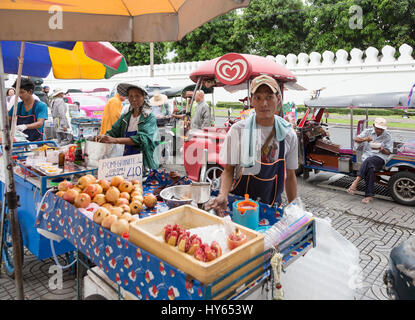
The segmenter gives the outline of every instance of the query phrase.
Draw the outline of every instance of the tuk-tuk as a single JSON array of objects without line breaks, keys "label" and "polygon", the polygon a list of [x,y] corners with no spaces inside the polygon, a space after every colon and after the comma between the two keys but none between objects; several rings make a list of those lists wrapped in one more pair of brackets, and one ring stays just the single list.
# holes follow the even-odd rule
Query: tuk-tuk
[{"label": "tuk-tuk", "polygon": [[[362,145],[355,144],[354,137],[368,127],[368,109],[388,109],[406,107],[410,110],[415,107],[415,103],[408,101],[408,92],[389,92],[378,94],[369,94],[327,97],[319,97],[304,102],[307,109],[304,116],[298,120],[296,129],[299,143],[299,168],[296,175],[303,175],[307,180],[310,170],[340,173],[351,176],[356,176],[359,169],[362,164]],[[415,205],[415,147],[414,142],[407,142],[395,141],[392,153],[383,168],[375,173],[375,182],[387,187],[391,196],[396,202],[407,205]],[[324,126],[328,125],[322,122],[322,118],[327,108],[347,108],[350,112],[350,148],[345,148],[340,145],[331,142],[327,136]],[[358,121],[356,132],[353,122],[353,111],[359,108],[366,108],[366,118]]]},{"label": "tuk-tuk", "polygon": [[[306,90],[299,85],[295,86],[296,78],[287,68],[267,58],[255,55],[246,54],[228,53],[223,56],[207,61],[190,74],[190,79],[196,82],[195,92],[202,86],[209,88],[223,87],[230,92],[235,92],[241,90],[247,90],[247,96],[249,97],[251,84],[252,79],[260,75],[265,74],[274,77],[280,86],[282,95],[285,88],[290,85],[297,90]],[[201,181],[210,182],[213,190],[218,189],[220,184],[220,176],[223,171],[224,165],[219,159],[219,151],[228,130],[231,126],[215,127],[207,127],[202,130],[192,130],[187,136],[184,143],[184,164],[187,176],[194,181]],[[194,101],[194,93],[191,100]],[[246,101],[249,105],[249,99]]]}]

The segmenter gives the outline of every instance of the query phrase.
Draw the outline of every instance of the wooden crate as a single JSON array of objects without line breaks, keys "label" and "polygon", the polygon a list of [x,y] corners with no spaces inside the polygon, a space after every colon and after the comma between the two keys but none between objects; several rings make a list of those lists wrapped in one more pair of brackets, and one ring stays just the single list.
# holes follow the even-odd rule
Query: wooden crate
[{"label": "wooden crate", "polygon": [[[142,219],[130,225],[129,240],[136,245],[151,253],[196,279],[205,284],[209,284],[221,277],[239,265],[263,252],[264,248],[264,235],[253,230],[237,224],[234,225],[247,235],[248,241],[242,245],[214,260],[209,262],[203,262],[196,259],[192,256],[182,252],[176,247],[169,245],[159,238],[165,225],[169,224],[173,225],[177,223],[187,229],[201,227],[216,224],[222,224],[222,219],[212,214],[189,205],[185,205],[156,215]],[[251,275],[241,276],[254,267],[262,264],[264,260],[263,255],[233,273],[216,284],[212,288],[213,295],[227,284],[236,279],[242,278],[229,288],[220,293],[215,299],[219,299],[245,282]]]}]

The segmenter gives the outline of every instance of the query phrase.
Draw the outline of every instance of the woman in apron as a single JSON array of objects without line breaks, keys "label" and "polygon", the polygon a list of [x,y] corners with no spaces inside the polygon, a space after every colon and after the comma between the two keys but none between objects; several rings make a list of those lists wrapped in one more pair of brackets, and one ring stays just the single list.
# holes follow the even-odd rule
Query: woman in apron
[{"label": "woman in apron", "polygon": [[154,169],[158,168],[159,162],[159,151],[157,147],[159,143],[159,137],[156,120],[148,101],[148,95],[145,89],[135,85],[122,83],[117,86],[118,93],[123,96],[127,96],[130,104],[130,108],[128,112],[121,115],[119,119],[115,122],[111,129],[103,135],[95,136],[95,141],[104,143],[121,144],[125,146],[124,151],[124,156],[132,155],[142,153],[143,157],[143,166],[147,169]]},{"label": "woman in apron", "polygon": [[[16,115],[17,121],[16,131],[17,130],[21,131],[28,136],[27,141],[39,141],[43,140],[43,134],[44,122],[48,117],[47,104],[33,98],[34,85],[33,81],[27,78],[22,78],[19,96],[22,101],[18,103]],[[10,121],[13,114],[13,108],[11,108],[9,112],[9,119]],[[16,83],[13,86],[15,89]]]}]

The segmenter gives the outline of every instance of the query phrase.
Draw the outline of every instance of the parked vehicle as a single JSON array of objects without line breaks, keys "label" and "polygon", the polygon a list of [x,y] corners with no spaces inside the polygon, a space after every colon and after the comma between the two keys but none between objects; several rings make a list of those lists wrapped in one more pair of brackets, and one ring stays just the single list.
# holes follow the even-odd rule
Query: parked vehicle
[{"label": "parked vehicle", "polygon": [[[366,108],[366,118],[358,121],[356,135],[368,127],[368,109],[389,109],[407,105],[408,92],[385,92],[387,93],[346,96],[322,97],[305,101],[307,110],[303,118],[298,120],[297,131],[299,143],[299,168],[296,173],[307,179],[311,170],[341,173],[355,177],[362,163],[362,155],[363,151],[354,141],[353,110],[359,108]],[[415,142],[394,141],[394,148],[389,159],[381,170],[375,172],[375,182],[388,187],[390,195],[396,202],[406,205],[415,205]],[[333,143],[325,137],[324,124],[321,119],[327,108],[348,108],[350,112],[350,149]],[[406,107],[410,109],[414,108],[415,102]],[[309,118],[312,113],[313,117]]]},{"label": "parked vehicle", "polygon": [[81,110],[85,111],[87,117],[91,118],[102,119],[104,109],[106,102],[99,97],[91,95],[81,94],[77,94],[73,93],[64,97],[65,102],[69,104],[74,104],[74,102],[79,102]]}]

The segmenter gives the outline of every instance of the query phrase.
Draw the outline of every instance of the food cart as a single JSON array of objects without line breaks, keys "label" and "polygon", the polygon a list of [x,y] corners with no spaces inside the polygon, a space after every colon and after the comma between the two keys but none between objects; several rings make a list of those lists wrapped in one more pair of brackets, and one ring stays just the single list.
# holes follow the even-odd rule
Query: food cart
[{"label": "food cart", "polygon": [[[52,146],[47,151],[45,147],[40,153],[56,152],[57,144],[53,141],[42,141],[38,142],[22,142],[14,143],[14,175],[15,183],[20,205],[17,211],[20,230],[19,235],[22,245],[28,249],[39,261],[53,256],[53,250],[57,255],[73,253],[74,249],[73,245],[66,240],[55,244],[53,248],[49,239],[37,231],[35,225],[35,221],[39,210],[38,205],[49,189],[64,179],[71,180],[76,176],[90,173],[91,175],[98,169],[83,167],[70,162],[66,162],[64,167],[60,169],[50,163],[50,168],[56,168],[58,173],[51,173],[56,169],[46,169],[46,164],[42,169],[42,163],[45,164],[47,160],[33,164],[28,164],[28,155],[33,154],[36,149],[46,146]],[[14,277],[14,271],[12,237],[9,217],[5,203],[5,188],[3,180],[0,184],[1,200],[3,206],[2,211],[5,216],[2,235],[2,261],[4,264],[7,275]]]},{"label": "food cart", "polygon": [[[77,251],[77,263],[89,268],[94,265],[114,284],[119,298],[124,298],[122,292],[126,292],[138,299],[188,299],[192,300],[215,299],[237,299],[247,294],[251,289],[256,288],[273,277],[271,262],[274,250],[264,250],[264,235],[243,226],[239,226],[249,237],[248,241],[232,251],[212,261],[206,262],[197,261],[193,256],[180,251],[175,247],[166,243],[159,238],[165,223],[175,221],[189,227],[191,223],[180,219],[180,215],[190,215],[194,224],[198,221],[205,225],[220,223],[223,219],[190,205],[184,205],[170,209],[164,201],[158,201],[154,207],[143,206],[138,219],[130,222],[129,235],[120,234],[97,220],[98,212],[88,212],[88,208],[78,209],[55,194],[50,192],[45,198],[36,226],[41,229],[49,230],[72,243]],[[284,268],[315,246],[315,230],[313,217],[306,221],[294,232],[286,237],[279,245]],[[187,177],[174,181],[168,172],[161,170],[153,170],[142,184],[143,196],[155,193],[162,187],[169,187],[175,182],[179,185],[188,185],[192,183]],[[276,222],[282,213],[267,205],[260,204],[260,224],[264,226]],[[81,286],[82,276],[77,274],[77,297],[81,298]],[[84,256],[89,260],[89,264],[78,258]],[[231,203],[238,198],[230,198]]]}]

